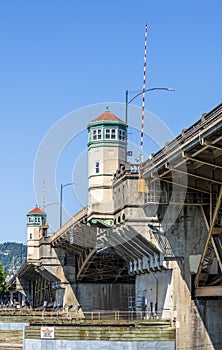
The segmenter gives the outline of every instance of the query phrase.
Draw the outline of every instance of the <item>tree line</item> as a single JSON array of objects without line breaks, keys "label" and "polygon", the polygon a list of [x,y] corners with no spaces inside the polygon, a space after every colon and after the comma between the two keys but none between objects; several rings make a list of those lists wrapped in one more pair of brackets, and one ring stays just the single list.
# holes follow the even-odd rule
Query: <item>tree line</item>
[{"label": "tree line", "polygon": [[3,268],[1,264],[0,265],[0,300],[2,301],[3,298],[7,295],[8,291],[8,285],[6,281],[7,273]]},{"label": "tree line", "polygon": [[12,242],[3,242],[5,243],[0,243],[0,263],[3,267],[4,270],[8,272],[9,275],[13,275],[18,269],[22,264],[25,261],[27,253],[27,249],[26,245],[22,243]]},{"label": "tree line", "polygon": [[0,301],[4,300],[4,298],[7,294],[8,293],[8,289],[7,276],[9,277],[13,275],[19,268],[26,259],[27,252],[27,248],[25,244],[21,243],[13,242],[3,242],[5,243],[0,243]]}]

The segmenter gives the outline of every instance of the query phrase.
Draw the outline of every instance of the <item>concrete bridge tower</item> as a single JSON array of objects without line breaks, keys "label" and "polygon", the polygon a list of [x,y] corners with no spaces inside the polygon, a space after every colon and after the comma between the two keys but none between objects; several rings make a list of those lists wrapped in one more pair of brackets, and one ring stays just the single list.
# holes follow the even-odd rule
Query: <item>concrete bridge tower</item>
[{"label": "concrete bridge tower", "polygon": [[29,211],[27,215],[27,261],[31,263],[35,263],[39,262],[39,249],[40,239],[47,236],[48,228],[48,226],[46,220],[46,213],[36,206],[33,210]]},{"label": "concrete bridge tower", "polygon": [[110,112],[108,109],[101,115],[94,119],[88,124],[88,190],[89,194],[88,207],[88,221],[94,224],[109,226],[113,226],[113,219],[114,205],[112,189],[112,185],[113,175],[119,167],[125,166],[126,152],[126,137],[127,127],[126,123]]}]

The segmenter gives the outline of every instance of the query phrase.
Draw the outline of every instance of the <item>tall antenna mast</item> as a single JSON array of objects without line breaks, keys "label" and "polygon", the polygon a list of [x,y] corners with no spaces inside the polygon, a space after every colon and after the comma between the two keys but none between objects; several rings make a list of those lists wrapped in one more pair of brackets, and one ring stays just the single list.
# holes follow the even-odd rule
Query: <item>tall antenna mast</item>
[{"label": "tall antenna mast", "polygon": [[139,160],[141,164],[143,160],[143,146],[144,128],[144,124],[145,106],[145,101],[146,83],[146,47],[147,43],[148,25],[146,21],[145,35],[144,46],[144,73],[143,80],[142,99],[142,121],[141,128],[140,145],[140,149]]},{"label": "tall antenna mast", "polygon": [[43,180],[43,209],[44,213],[46,209],[46,191],[45,180]]}]

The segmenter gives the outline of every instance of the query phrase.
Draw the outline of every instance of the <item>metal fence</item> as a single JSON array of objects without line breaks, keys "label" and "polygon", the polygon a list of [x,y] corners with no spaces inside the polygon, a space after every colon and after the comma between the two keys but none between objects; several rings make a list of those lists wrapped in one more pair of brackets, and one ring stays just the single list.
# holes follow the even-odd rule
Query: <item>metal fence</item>
[{"label": "metal fence", "polygon": [[162,309],[164,310],[154,312],[150,311],[144,311],[128,310],[124,311],[120,310],[96,310],[83,312],[79,312],[70,310],[68,311],[63,309],[59,311],[47,310],[36,310],[29,308],[0,308],[0,316],[11,317],[24,317],[30,318],[34,320],[39,318],[44,319],[77,319],[82,319],[94,321],[95,320],[108,320],[112,321],[121,320],[172,320],[171,310],[167,309]]}]

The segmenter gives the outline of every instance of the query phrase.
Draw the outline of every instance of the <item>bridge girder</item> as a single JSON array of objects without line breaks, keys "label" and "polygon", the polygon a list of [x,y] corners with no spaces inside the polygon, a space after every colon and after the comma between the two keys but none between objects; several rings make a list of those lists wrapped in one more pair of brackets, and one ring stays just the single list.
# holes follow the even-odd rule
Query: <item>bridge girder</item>
[{"label": "bridge girder", "polygon": [[[175,203],[171,197],[172,189],[183,192],[187,190],[186,196],[183,205],[187,205],[200,206],[205,224],[208,232],[195,281],[196,288],[220,285],[222,281],[222,213],[221,197],[222,175],[222,104],[221,104],[184,132],[174,140],[168,144],[143,165],[143,177],[147,181],[151,194],[146,195],[146,204],[152,203],[152,197],[156,189],[160,190],[158,196],[160,198],[159,205],[181,205],[181,202]],[[216,257],[219,268],[217,276],[210,276],[210,269]],[[208,288],[208,292],[198,290],[197,295],[209,294],[212,292],[214,296],[217,290],[220,296],[220,288],[212,289]],[[166,199],[161,204],[161,196]],[[167,192],[163,195],[163,191]],[[193,197],[191,201],[191,193]]]}]

